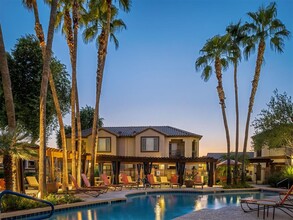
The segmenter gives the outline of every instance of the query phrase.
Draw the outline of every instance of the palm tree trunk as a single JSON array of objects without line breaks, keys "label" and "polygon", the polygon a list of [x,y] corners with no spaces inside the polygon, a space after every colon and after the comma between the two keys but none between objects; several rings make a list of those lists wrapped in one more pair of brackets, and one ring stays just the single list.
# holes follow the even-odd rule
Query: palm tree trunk
[{"label": "palm tree trunk", "polygon": [[76,120],[76,90],[76,57],[75,50],[74,39],[72,31],[72,22],[69,10],[68,8],[67,10],[65,10],[64,18],[64,22],[66,27],[66,36],[68,48],[69,48],[71,65],[72,69],[72,77],[71,98],[71,142],[72,160],[71,165],[72,163],[72,175],[75,179],[76,177]]},{"label": "palm tree trunk", "polygon": [[[65,131],[61,110],[57,93],[52,73],[50,70],[49,77],[49,81],[55,107],[58,120],[60,129],[62,147],[63,159],[62,157],[63,163],[63,171],[62,186],[62,190],[65,191],[68,187],[68,178],[67,151],[67,147]],[[43,60],[45,57],[45,53],[46,45],[43,32],[42,25],[40,24],[38,12],[37,2],[35,1],[34,0],[33,7],[35,19],[35,28],[36,34],[40,42],[40,47],[41,45]]]},{"label": "palm tree trunk", "polygon": [[[79,108],[78,90],[77,87],[77,80],[75,76],[75,94],[76,114],[77,121],[78,139],[78,152],[77,171],[77,178],[78,184],[81,184],[81,148],[82,143],[81,128],[81,124]],[[73,63],[74,65],[72,69],[75,69],[75,75],[77,75],[76,66],[77,55],[78,35],[78,23],[79,25],[78,16],[78,7],[79,9],[78,1],[76,0],[74,0],[73,9],[73,25],[74,31],[73,35],[74,43],[74,50],[73,57],[74,61]]]},{"label": "palm tree trunk", "polygon": [[[13,97],[12,92],[11,83],[8,65],[6,55],[1,25],[0,26],[0,70],[2,78],[3,89],[4,93],[5,105],[8,122],[8,126],[10,134],[11,133],[13,133],[16,127],[15,113]],[[11,190],[13,189],[13,185],[12,160],[12,156],[10,150],[11,149],[4,150],[3,159],[4,177],[6,189]]]},{"label": "palm tree trunk", "polygon": [[46,49],[45,58],[43,62],[43,69],[41,86],[40,97],[40,136],[39,159],[39,184],[40,198],[44,197],[46,190],[46,103],[47,93],[48,81],[50,70],[51,51],[52,47],[53,40],[54,34],[54,26],[56,18],[57,13],[57,0],[52,0],[51,6],[50,19],[48,30],[47,44]]},{"label": "palm tree trunk", "polygon": [[78,137],[78,153],[77,170],[77,180],[80,185],[81,183],[81,168],[82,146],[82,138],[81,123],[79,107],[78,91],[76,87],[76,111],[77,123],[77,127],[78,133],[77,131]]},{"label": "palm tree trunk", "polygon": [[92,131],[92,145],[91,158],[90,179],[91,184],[94,185],[94,170],[96,162],[96,154],[97,150],[96,148],[98,139],[97,130],[97,124],[99,117],[99,107],[100,97],[102,86],[102,82],[105,63],[106,59],[108,42],[110,30],[111,14],[111,10],[112,2],[111,0],[107,0],[107,23],[106,27],[103,27],[101,33],[99,37],[98,61],[97,75],[96,82],[96,101],[94,115]]},{"label": "palm tree trunk", "polygon": [[227,150],[227,185],[230,185],[231,183],[231,175],[230,156],[230,138],[228,124],[225,109],[225,96],[222,83],[221,62],[220,64],[220,58],[216,58],[215,65],[216,75],[218,80],[218,84],[217,89],[221,107],[224,124],[226,134]]},{"label": "palm tree trunk", "polygon": [[254,78],[252,82],[252,88],[250,97],[249,102],[247,118],[246,122],[245,133],[244,143],[243,148],[242,167],[241,180],[243,184],[245,181],[246,172],[245,167],[245,157],[247,150],[247,146],[249,130],[250,120],[251,115],[254,102],[255,96],[257,89],[260,76],[261,66],[263,62],[263,57],[265,49],[265,43],[264,39],[261,39],[259,44],[257,58],[256,62],[255,73]]},{"label": "palm tree trunk", "polygon": [[233,178],[234,176],[233,182],[236,186],[237,182],[238,176],[238,159],[239,141],[239,110],[238,97],[238,93],[237,76],[237,62],[234,62],[234,84],[235,98],[235,102],[236,120],[236,129],[235,146],[235,160],[234,169],[234,173]]}]

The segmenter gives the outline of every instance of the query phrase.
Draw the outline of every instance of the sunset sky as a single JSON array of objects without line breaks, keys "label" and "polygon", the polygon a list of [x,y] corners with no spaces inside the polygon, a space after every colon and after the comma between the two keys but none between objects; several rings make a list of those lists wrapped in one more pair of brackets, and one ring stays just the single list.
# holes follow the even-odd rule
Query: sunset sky
[{"label": "sunset sky", "polygon": [[[209,152],[226,152],[226,142],[223,121],[216,88],[217,82],[214,74],[207,83],[201,79],[201,72],[195,72],[195,61],[199,56],[199,51],[208,39],[218,34],[224,34],[227,25],[240,21],[250,21],[246,13],[257,11],[262,4],[268,5],[271,1],[263,0],[132,0],[131,11],[127,14],[121,12],[119,18],[123,19],[128,29],[116,34],[121,46],[116,51],[112,41],[109,47],[105,70],[100,107],[100,116],[104,118],[104,126],[131,126],[168,125],[199,134],[203,136],[200,142],[200,155],[205,155]],[[261,76],[252,116],[252,121],[265,107],[276,88],[281,93],[286,92],[289,96],[293,96],[293,39],[285,40],[285,48],[283,54],[274,53],[267,44],[265,56],[265,63],[262,67]],[[13,48],[18,38],[27,34],[34,34],[34,21],[33,12],[24,8],[20,0],[0,0],[0,19],[6,50],[10,52]],[[84,44],[80,31],[78,50],[78,88],[81,108],[87,105],[94,107],[95,99],[95,87],[97,60],[97,49],[94,42],[88,44]],[[248,61],[243,60],[239,67],[240,137],[240,145],[242,150],[248,102],[255,65],[256,57],[254,53]],[[231,138],[231,145],[234,152],[235,134],[235,113],[233,74],[232,65],[227,71],[223,72],[223,82],[226,95],[226,108]],[[64,37],[59,29],[55,33],[53,45],[54,55],[66,65],[69,73],[71,72],[68,48]],[[278,17],[286,26],[292,34],[293,28],[293,0],[277,0]],[[40,19],[43,27],[47,32],[50,9],[39,0]],[[56,146],[54,135],[50,139],[49,146]],[[65,124],[70,124],[69,114],[65,119]],[[253,134],[252,126],[249,133]]]}]

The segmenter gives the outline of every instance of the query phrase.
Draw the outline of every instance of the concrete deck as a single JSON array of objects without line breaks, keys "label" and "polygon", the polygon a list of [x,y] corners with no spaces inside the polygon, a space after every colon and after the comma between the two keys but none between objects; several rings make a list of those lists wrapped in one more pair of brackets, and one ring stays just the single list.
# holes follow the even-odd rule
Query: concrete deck
[{"label": "concrete deck", "polygon": [[[224,189],[220,187],[205,187],[202,189],[199,187],[194,189],[192,188],[167,188],[141,189],[124,189],[121,191],[110,191],[95,198],[85,194],[78,194],[75,196],[82,198],[84,202],[62,205],[55,206],[56,210],[67,208],[77,207],[95,204],[100,203],[110,203],[116,201],[127,200],[126,195],[141,193],[146,194],[150,192],[168,192],[172,191],[177,192],[189,192],[187,191],[204,193],[213,192],[223,192],[244,191],[259,190],[280,191],[287,191],[284,189],[277,189],[262,185],[254,185],[255,188],[245,189]],[[239,206],[235,207],[231,206],[215,210],[213,209],[205,209],[193,212],[180,217],[175,220],[192,219],[217,219],[221,220],[229,218],[234,219],[241,219],[245,220],[262,219],[262,211],[260,212],[260,216],[261,217],[257,218],[257,212],[248,213],[244,213]],[[18,211],[11,213],[4,213],[0,214],[0,219],[14,217],[49,210],[48,208],[38,208],[40,209]],[[293,220],[289,216],[279,210],[276,209],[275,218],[276,220],[279,219],[285,220],[289,219]],[[271,211],[268,218],[265,219],[272,219],[272,211]],[[276,200],[279,198],[275,198]]]}]

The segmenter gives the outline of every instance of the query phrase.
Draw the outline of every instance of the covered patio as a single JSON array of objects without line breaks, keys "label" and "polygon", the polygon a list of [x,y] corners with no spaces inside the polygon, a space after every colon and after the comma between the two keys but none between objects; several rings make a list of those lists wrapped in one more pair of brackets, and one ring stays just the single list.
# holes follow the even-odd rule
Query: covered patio
[{"label": "covered patio", "polygon": [[[139,178],[142,176],[144,177],[152,172],[152,168],[154,168],[154,163],[159,164],[168,164],[173,165],[179,178],[178,179],[179,184],[183,185],[186,166],[190,165],[193,166],[196,164],[205,164],[208,178],[207,183],[208,186],[212,187],[215,181],[215,168],[217,160],[213,158],[207,157],[198,157],[194,158],[188,157],[143,157],[125,156],[103,155],[97,155],[96,158],[97,164],[98,162],[99,173],[104,173],[103,167],[104,163],[109,163],[112,165],[112,169],[113,183],[115,184],[119,183],[119,175],[121,171],[121,165],[126,164],[131,164],[135,166],[137,171],[137,174]],[[143,168],[143,173],[141,172]]]}]

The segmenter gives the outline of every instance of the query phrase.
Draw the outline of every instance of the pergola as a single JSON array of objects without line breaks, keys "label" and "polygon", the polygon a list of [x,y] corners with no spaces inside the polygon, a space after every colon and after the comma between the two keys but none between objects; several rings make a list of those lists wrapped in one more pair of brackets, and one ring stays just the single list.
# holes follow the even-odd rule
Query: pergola
[{"label": "pergola", "polygon": [[103,163],[112,163],[112,166],[114,178],[114,183],[118,183],[119,179],[120,167],[121,163],[128,164],[136,164],[139,173],[143,165],[144,175],[150,174],[152,167],[152,163],[169,163],[176,164],[176,170],[178,177],[179,175],[178,182],[183,186],[183,177],[185,169],[185,164],[198,163],[206,163],[207,167],[208,177],[208,186],[213,186],[214,182],[214,172],[217,160],[211,157],[197,157],[193,158],[189,157],[146,157],[126,156],[104,155],[96,155],[96,161],[102,166]]}]

